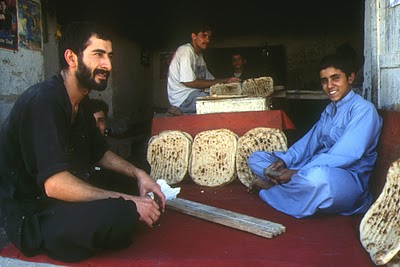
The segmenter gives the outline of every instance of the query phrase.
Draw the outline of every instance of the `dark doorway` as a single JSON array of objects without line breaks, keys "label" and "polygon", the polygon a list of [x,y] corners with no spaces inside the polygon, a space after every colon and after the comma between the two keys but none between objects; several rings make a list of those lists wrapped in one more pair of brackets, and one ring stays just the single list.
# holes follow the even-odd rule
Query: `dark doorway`
[{"label": "dark doorway", "polygon": [[247,62],[246,67],[249,72],[254,74],[255,77],[268,76],[273,78],[275,85],[286,86],[286,56],[285,47],[282,45],[278,45],[270,46],[266,45],[261,47],[246,47],[224,48],[210,48],[205,51],[203,55],[207,63],[208,68],[213,75],[218,78],[229,77],[232,75],[231,58],[233,52],[240,51],[246,58]]}]

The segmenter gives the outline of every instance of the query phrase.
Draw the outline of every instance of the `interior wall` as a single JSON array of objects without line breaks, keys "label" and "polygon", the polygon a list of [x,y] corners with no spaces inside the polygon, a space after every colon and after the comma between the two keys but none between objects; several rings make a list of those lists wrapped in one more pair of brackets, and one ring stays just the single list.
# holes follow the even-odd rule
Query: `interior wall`
[{"label": "interior wall", "polygon": [[152,75],[154,67],[151,61],[152,54],[139,44],[128,40],[121,36],[113,39],[113,48],[114,52],[113,63],[112,80],[109,84],[112,91],[112,101],[115,125],[115,131],[122,132],[128,128],[132,127],[137,124],[152,120],[153,115],[152,102],[152,88],[153,80]]}]

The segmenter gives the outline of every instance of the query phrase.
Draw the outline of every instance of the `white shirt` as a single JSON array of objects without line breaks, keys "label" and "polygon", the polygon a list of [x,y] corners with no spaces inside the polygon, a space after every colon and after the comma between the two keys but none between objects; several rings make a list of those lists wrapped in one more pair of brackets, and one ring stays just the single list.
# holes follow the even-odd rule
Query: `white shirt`
[{"label": "white shirt", "polygon": [[195,52],[190,42],[179,47],[176,51],[172,59],[169,67],[167,88],[169,103],[174,106],[179,107],[189,95],[192,92],[199,89],[187,87],[182,82],[191,82],[197,79],[201,79],[212,80],[216,78],[209,72],[207,68],[206,63],[201,53],[198,56]]}]

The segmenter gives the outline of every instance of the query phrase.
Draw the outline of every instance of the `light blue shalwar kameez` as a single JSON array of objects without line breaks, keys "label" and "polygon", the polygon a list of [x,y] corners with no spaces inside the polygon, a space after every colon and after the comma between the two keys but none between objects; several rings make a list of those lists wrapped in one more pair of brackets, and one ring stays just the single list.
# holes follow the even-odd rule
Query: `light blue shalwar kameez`
[{"label": "light blue shalwar kameez", "polygon": [[262,189],[258,195],[267,203],[278,210],[298,218],[309,216],[318,212],[325,213],[336,213],[347,215],[366,212],[371,204],[372,198],[369,188],[369,180],[377,155],[376,148],[382,125],[382,120],[373,104],[351,91],[344,98],[336,103],[337,111],[335,116],[333,102],[326,107],[319,120],[306,135],[295,143],[285,152],[276,152],[272,153],[260,151],[254,152],[248,159],[249,168],[260,178],[265,179],[262,170],[280,158],[284,161],[288,169],[299,170],[288,183],[274,186],[268,190]]}]

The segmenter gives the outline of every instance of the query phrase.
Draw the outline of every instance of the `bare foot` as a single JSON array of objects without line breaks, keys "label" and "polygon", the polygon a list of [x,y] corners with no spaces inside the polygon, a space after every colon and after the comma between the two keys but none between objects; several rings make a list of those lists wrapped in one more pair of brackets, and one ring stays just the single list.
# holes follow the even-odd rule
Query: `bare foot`
[{"label": "bare foot", "polygon": [[269,189],[275,185],[274,183],[269,181],[263,180],[259,178],[257,178],[251,183],[249,188],[248,191],[248,192],[252,194],[257,193],[262,189]]},{"label": "bare foot", "polygon": [[176,107],[175,106],[171,106],[169,107],[167,112],[173,115],[174,116],[179,116],[184,115],[183,112]]}]

